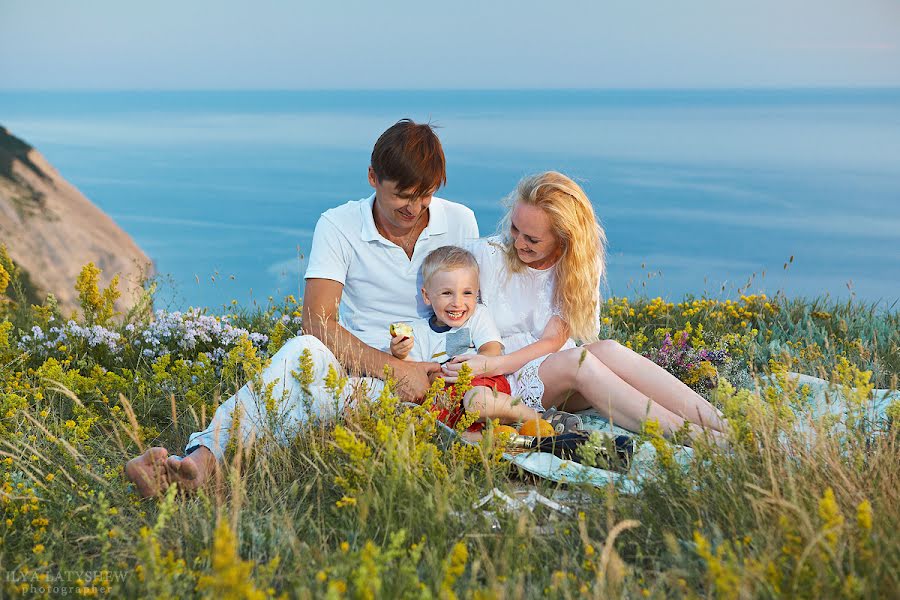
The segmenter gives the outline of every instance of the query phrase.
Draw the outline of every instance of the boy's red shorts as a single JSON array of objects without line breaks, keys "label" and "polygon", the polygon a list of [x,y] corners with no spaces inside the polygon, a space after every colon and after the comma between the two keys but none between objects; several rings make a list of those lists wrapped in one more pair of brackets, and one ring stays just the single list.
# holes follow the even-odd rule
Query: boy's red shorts
[{"label": "boy's red shorts", "polygon": [[481,376],[474,378],[471,383],[472,387],[487,387],[497,391],[511,395],[511,387],[509,381],[506,376],[500,375],[487,377]]},{"label": "boy's red shorts", "polygon": [[[503,375],[486,377],[480,376],[473,379],[471,383],[472,387],[487,387],[501,393],[505,393],[511,396],[511,387],[507,378]],[[456,424],[464,413],[464,408],[461,400],[452,410],[444,409],[438,409],[438,419],[453,429]],[[483,423],[478,422],[472,425],[469,429],[471,431],[480,431],[483,427]],[[450,390],[453,386],[448,387]]]}]

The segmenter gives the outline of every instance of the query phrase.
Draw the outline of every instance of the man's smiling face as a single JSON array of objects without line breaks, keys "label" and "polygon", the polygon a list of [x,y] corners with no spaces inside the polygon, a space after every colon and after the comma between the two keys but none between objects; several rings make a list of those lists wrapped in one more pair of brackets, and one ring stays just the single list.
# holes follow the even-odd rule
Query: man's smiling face
[{"label": "man's smiling face", "polygon": [[387,179],[379,181],[371,166],[369,172],[369,183],[375,189],[376,195],[374,207],[376,222],[382,225],[393,235],[403,235],[412,231],[418,223],[428,215],[422,214],[426,212],[432,200],[432,194],[417,197],[410,191],[398,190],[396,182]]}]

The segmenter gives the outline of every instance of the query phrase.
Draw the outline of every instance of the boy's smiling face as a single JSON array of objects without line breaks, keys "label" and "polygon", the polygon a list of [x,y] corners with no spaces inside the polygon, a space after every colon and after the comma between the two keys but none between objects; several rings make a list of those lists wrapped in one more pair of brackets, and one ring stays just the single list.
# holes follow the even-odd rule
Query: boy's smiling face
[{"label": "boy's smiling face", "polygon": [[465,324],[474,312],[479,290],[479,280],[477,272],[470,268],[462,268],[437,271],[421,290],[425,304],[431,306],[435,314],[438,325],[446,325],[452,327],[459,327]]}]

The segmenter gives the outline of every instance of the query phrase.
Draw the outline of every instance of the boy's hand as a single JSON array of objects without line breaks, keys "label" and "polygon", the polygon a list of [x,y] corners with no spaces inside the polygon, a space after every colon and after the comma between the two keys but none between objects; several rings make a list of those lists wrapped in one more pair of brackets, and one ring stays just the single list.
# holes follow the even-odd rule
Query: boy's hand
[{"label": "boy's hand", "polygon": [[396,335],[391,337],[390,350],[392,355],[398,359],[405,360],[413,348],[414,342],[413,338],[410,336],[400,335]]}]

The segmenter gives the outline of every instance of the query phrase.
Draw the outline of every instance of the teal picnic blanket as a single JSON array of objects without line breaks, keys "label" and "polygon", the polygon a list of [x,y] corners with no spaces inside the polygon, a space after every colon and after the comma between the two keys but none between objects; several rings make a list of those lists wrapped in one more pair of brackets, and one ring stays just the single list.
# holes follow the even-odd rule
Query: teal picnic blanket
[{"label": "teal picnic blanket", "polygon": [[[504,458],[525,471],[543,478],[561,483],[586,484],[603,487],[613,484],[625,493],[634,493],[638,490],[640,482],[647,474],[648,470],[656,461],[656,451],[650,443],[645,442],[637,444],[631,462],[631,466],[628,472],[624,473],[587,466],[571,460],[566,460],[546,452],[526,452],[518,454],[504,453]],[[635,433],[612,424],[593,410],[579,412],[586,430],[596,430],[613,437],[621,435],[631,436]],[[693,451],[690,447],[676,446],[674,456],[678,463],[685,465],[691,460]]]},{"label": "teal picnic blanket", "polygon": [[[562,483],[587,484],[602,487],[614,484],[624,493],[636,493],[656,460],[656,452],[651,444],[644,442],[636,445],[630,470],[626,474],[583,465],[575,461],[562,459],[550,453],[536,451],[517,454],[504,453],[504,458],[524,471],[545,479]],[[839,387],[819,378],[797,373],[788,373],[800,386],[807,385],[807,399],[795,424],[798,430],[812,432],[812,424],[823,419],[831,419],[836,427],[841,425],[846,414],[846,402]],[[868,417],[875,421],[886,418],[886,411],[891,402],[900,401],[900,390],[875,389],[872,395],[867,410]],[[634,435],[634,433],[612,424],[593,410],[580,413],[586,429],[599,431],[612,435]],[[690,447],[676,446],[674,456],[678,464],[687,465],[694,455]],[[763,378],[759,383],[764,386],[775,385],[774,381]]]}]

